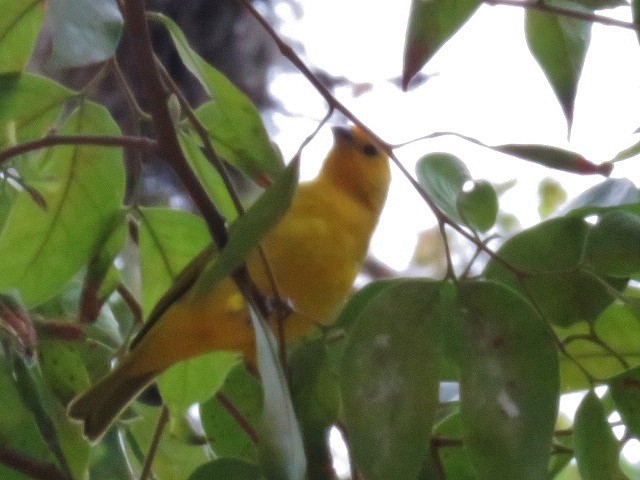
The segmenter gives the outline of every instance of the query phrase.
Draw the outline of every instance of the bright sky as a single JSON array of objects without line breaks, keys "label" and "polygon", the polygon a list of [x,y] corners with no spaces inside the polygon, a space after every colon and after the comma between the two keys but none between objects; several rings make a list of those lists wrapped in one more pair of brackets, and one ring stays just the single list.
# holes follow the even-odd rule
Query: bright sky
[{"label": "bright sky", "polygon": [[[281,34],[305,48],[299,52],[308,64],[356,83],[372,83],[373,89],[355,98],[350,87],[342,87],[335,93],[353,112],[386,140],[396,144],[437,131],[452,131],[476,138],[488,144],[513,143],[543,143],[573,149],[595,162],[605,161],[636,140],[631,133],[640,126],[640,62],[628,61],[639,56],[638,43],[634,33],[620,28],[595,25],[577,99],[571,143],[567,141],[564,117],[542,72],[529,53],[524,36],[524,10],[503,6],[483,6],[422,71],[435,76],[407,94],[388,80],[400,76],[409,0],[397,0],[390,9],[389,3],[364,0],[327,0],[320,2],[302,0],[304,16],[297,18],[289,3],[284,0],[277,5],[283,20]],[[560,180],[572,196],[598,181],[601,177],[578,177],[554,172],[451,138],[420,142],[397,151],[402,162],[412,173],[418,157],[433,151],[448,151],[457,155],[466,163],[475,177],[500,182],[516,178],[520,183],[503,198],[502,206],[527,224],[538,222],[536,192],[539,180],[550,175]],[[394,268],[403,270],[410,259],[418,232],[435,224],[433,217],[396,169],[388,204],[372,243],[372,253]],[[280,130],[276,138],[288,159],[327,111],[324,102],[301,76],[291,72],[275,76],[271,90],[291,116],[275,113],[274,122]],[[313,177],[332,140],[326,128],[305,151],[303,157],[303,177]],[[637,179],[640,171],[633,160],[618,165],[613,175]],[[620,8],[602,13],[630,21],[630,9]]]}]

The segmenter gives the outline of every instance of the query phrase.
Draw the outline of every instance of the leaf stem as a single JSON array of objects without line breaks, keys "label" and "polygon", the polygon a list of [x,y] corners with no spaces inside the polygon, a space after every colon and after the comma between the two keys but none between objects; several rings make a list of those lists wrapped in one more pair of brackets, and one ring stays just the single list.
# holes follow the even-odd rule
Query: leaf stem
[{"label": "leaf stem", "polygon": [[70,478],[57,468],[53,463],[45,462],[29,456],[22,452],[3,445],[0,449],[0,463],[35,480],[70,480]]}]

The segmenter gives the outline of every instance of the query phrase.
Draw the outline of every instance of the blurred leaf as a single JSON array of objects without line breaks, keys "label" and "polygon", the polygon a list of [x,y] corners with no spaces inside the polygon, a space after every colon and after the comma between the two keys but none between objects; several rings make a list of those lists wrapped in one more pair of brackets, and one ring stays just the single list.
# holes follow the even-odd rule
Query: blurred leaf
[{"label": "blurred leaf", "polygon": [[365,305],[349,335],[341,364],[341,384],[345,417],[351,453],[358,468],[367,479],[415,478],[422,466],[427,449],[432,425],[438,406],[438,360],[432,310],[438,291],[438,283],[425,280],[398,280],[389,284]]},{"label": "blurred leaf", "polygon": [[504,267],[501,263],[493,259],[489,261],[485,270],[486,277],[509,286],[519,291],[539,308],[546,321],[565,327],[582,320],[595,320],[598,316],[615,298],[610,289],[621,289],[627,283],[625,279],[606,278],[599,280],[592,274],[581,269],[582,259],[589,226],[579,217],[567,217],[548,220],[521,232],[505,242],[498,251],[498,256],[520,271],[518,275]]},{"label": "blurred leaf", "polygon": [[188,135],[181,133],[179,137],[180,144],[191,167],[198,177],[202,185],[205,189],[216,206],[228,221],[232,221],[236,219],[238,213],[224,182],[220,175],[205,156],[201,149],[200,142],[196,139],[194,135]]},{"label": "blurred leaf", "polygon": [[589,325],[583,322],[578,323],[567,329],[556,328],[556,332],[560,340],[564,341],[574,336],[574,340],[566,344],[565,348],[570,357],[561,356],[561,375],[563,392],[574,391],[589,388],[590,383],[581,370],[577,368],[574,361],[578,361],[595,379],[606,379],[619,374],[627,369],[626,365],[633,367],[640,365],[640,322],[638,318],[627,306],[619,304],[612,304],[602,312],[593,325],[593,329],[599,340],[604,343],[606,347],[588,338],[591,332]]},{"label": "blurred leaf", "polygon": [[622,6],[628,6],[629,2],[625,0],[572,0],[577,4],[581,5],[587,8],[592,10],[609,9]]},{"label": "blurred leaf", "polygon": [[547,177],[541,181],[538,187],[538,193],[540,204],[539,202],[538,212],[541,218],[549,217],[552,213],[556,211],[559,205],[565,202],[567,198],[566,190],[554,179]]},{"label": "blurred leaf", "polygon": [[[462,441],[462,422],[460,412],[456,411],[437,424],[434,429],[434,437],[438,437],[452,439],[460,439],[460,445],[442,446],[438,448],[439,457],[447,479],[466,480],[477,480],[477,476],[466,449]],[[430,480],[428,477],[423,480]]]},{"label": "blurred leaf", "polygon": [[576,413],[574,424],[574,446],[578,469],[583,480],[620,480],[628,478],[622,473],[619,464],[619,445],[613,434],[602,405],[596,394],[590,391],[583,399]]},{"label": "blurred leaf", "polygon": [[40,0],[0,0],[0,10],[2,14],[0,18],[0,74],[8,72],[17,72],[23,70],[30,57],[33,48],[35,44],[42,21],[43,13],[43,7]]},{"label": "blurred leaf", "polygon": [[39,357],[39,361],[43,376],[46,383],[60,401],[65,404],[82,391],[88,389],[91,383],[87,370],[80,356],[76,350],[74,343],[70,342],[50,340],[40,340],[38,349]]},{"label": "blurred leaf", "polygon": [[429,2],[418,0],[412,0],[409,21],[405,38],[404,61],[402,79],[402,87],[406,90],[410,81],[414,76],[432,57],[461,27],[473,14],[482,3],[477,0],[433,0]]},{"label": "blurred leaf", "polygon": [[144,316],[147,317],[163,294],[171,287],[174,281],[187,264],[195,258],[212,241],[203,218],[189,212],[160,208],[140,208],[139,239],[141,273],[142,279],[142,304]]},{"label": "blurred leaf", "polygon": [[306,478],[307,468],[302,436],[295,414],[286,377],[280,363],[277,342],[267,322],[252,309],[250,309],[252,324],[255,333],[258,368],[263,388],[263,415],[260,423],[258,448],[265,475],[269,480],[302,480]]},{"label": "blurred leaf", "polygon": [[212,286],[230,274],[243,263],[248,254],[255,249],[262,238],[282,217],[288,208],[298,183],[299,163],[296,158],[286,168],[245,213],[234,222],[229,229],[229,237],[227,243],[216,260],[205,268],[194,286],[194,294],[199,295],[209,291]]},{"label": "blurred leaf", "polygon": [[[55,458],[46,447],[31,411],[27,409],[17,389],[14,377],[5,357],[0,355],[0,390],[2,394],[2,407],[0,411],[0,445],[16,450],[35,459],[53,463]],[[25,476],[5,466],[0,463],[0,477],[4,480],[25,480]]]},{"label": "blurred leaf", "polygon": [[123,20],[116,0],[102,0],[97,2],[90,0],[49,0],[47,7],[47,19],[53,42],[50,62],[56,68],[78,67],[106,60],[114,55],[119,42],[123,26]]},{"label": "blurred leaf", "polygon": [[597,174],[608,176],[611,172],[613,166],[609,161],[598,165],[591,162],[581,155],[574,152],[559,148],[545,145],[529,144],[507,144],[489,147],[500,152],[533,162],[546,167],[582,175]]},{"label": "blurred leaf", "polygon": [[331,370],[324,339],[316,338],[302,342],[290,357],[288,366],[291,389],[295,412],[301,428],[307,460],[307,477],[316,480],[335,480],[335,475],[328,438],[329,428],[337,422],[341,403],[339,386],[337,373]]},{"label": "blurred leaf", "polygon": [[498,207],[498,200],[496,192],[492,185],[487,180],[475,181],[471,190],[464,190],[459,194],[457,204],[458,210],[465,223],[473,229],[481,232],[485,232],[491,228],[495,223],[497,217]]},{"label": "blurred leaf", "polygon": [[209,131],[214,147],[219,155],[253,178],[260,178],[265,175],[270,178],[278,176],[284,167],[281,155],[269,139],[258,111],[249,98],[234,85],[220,72],[210,65],[190,47],[184,34],[171,19],[158,13],[150,13],[149,17],[165,26],[169,32],[180,57],[185,66],[198,80],[212,100],[204,104],[196,110],[196,115]]},{"label": "blurred leaf", "polygon": [[423,156],[418,162],[416,169],[418,179],[420,184],[431,197],[439,208],[443,210],[448,216],[460,223],[464,223],[458,211],[458,197],[461,193],[466,182],[471,181],[471,176],[465,164],[459,159],[453,155],[446,153],[434,153]]},{"label": "blurred leaf", "polygon": [[556,415],[559,390],[558,360],[552,337],[546,325],[529,303],[511,290],[493,282],[466,282],[459,285],[460,301],[464,313],[462,320],[468,350],[462,355],[461,370],[461,408],[464,443],[480,479],[545,479]]},{"label": "blurred leaf", "polygon": [[[25,303],[32,306],[52,297],[70,280],[95,252],[115,216],[119,215],[125,184],[122,152],[112,148],[83,145],[65,145],[48,149],[34,159],[32,172],[23,172],[26,181],[41,193],[46,202],[46,208],[34,203],[30,195],[23,190],[15,200],[0,236],[0,247],[4,260],[0,264],[0,292],[18,288]],[[106,109],[93,103],[84,102],[69,118],[61,134],[98,134],[119,135],[118,128]]]},{"label": "blurred leaf", "polygon": [[162,373],[158,380],[158,385],[163,401],[175,412],[185,411],[193,404],[207,400],[222,386],[227,375],[233,366],[239,362],[238,354],[230,352],[213,352],[184,361],[178,362]]},{"label": "blurred leaf", "polygon": [[[634,25],[640,25],[640,6],[638,2],[638,0],[631,0],[631,4],[632,18]],[[639,43],[640,41],[640,32],[636,31],[636,35],[638,39]]]},{"label": "blurred leaf", "polygon": [[632,181],[626,178],[612,178],[605,180],[599,184],[586,190],[567,205],[557,214],[566,215],[568,214],[585,216],[591,214],[604,212],[608,209],[614,208],[618,209],[623,208],[640,213],[640,193],[638,189]]},{"label": "blurred leaf", "polygon": [[[14,74],[4,74],[0,75],[0,119],[0,149],[13,145],[14,141],[21,142],[38,138],[45,135],[57,119],[67,101],[75,96],[74,92],[53,81],[37,75],[24,73],[20,75]],[[113,129],[111,128],[99,133],[110,133]],[[20,3],[11,1],[6,3],[13,5]],[[11,138],[14,131],[15,139]]]},{"label": "blurred leaf", "polygon": [[640,275],[640,216],[622,211],[611,211],[602,215],[595,226],[591,228],[587,239],[585,255],[586,259],[598,274],[625,278]]},{"label": "blurred leaf", "polygon": [[[587,50],[590,42],[591,30],[591,22],[545,12],[530,10],[526,10],[526,36],[529,49],[547,77],[563,110],[570,131],[572,126],[574,105],[578,84]],[[571,2],[554,2],[555,5],[568,7],[574,10],[589,12],[583,7]]]},{"label": "blurred leaf", "polygon": [[209,480],[213,479],[236,480],[264,480],[265,478],[262,474],[260,467],[256,465],[240,459],[232,458],[220,458],[211,462],[201,465],[189,478],[189,480]]},{"label": "blurred leaf", "polygon": [[609,390],[618,411],[625,425],[633,436],[640,437],[640,367],[636,367],[620,374],[609,380]]},{"label": "blurred leaf", "polygon": [[[253,462],[259,460],[255,445],[250,437],[233,416],[232,413],[238,413],[255,431],[262,413],[262,392],[260,384],[256,377],[248,372],[243,365],[238,365],[228,375],[222,388],[219,393],[223,397],[217,396],[200,405],[200,412],[201,420],[207,436],[214,450],[222,457],[234,457]],[[233,406],[233,411],[228,407]],[[222,402],[228,402],[228,406]]]},{"label": "blurred leaf", "polygon": [[130,474],[128,459],[125,454],[118,429],[109,429],[98,446],[94,447],[91,452],[90,478],[96,480],[119,479],[129,478]]},{"label": "blurred leaf", "polygon": [[[156,480],[187,480],[194,471],[201,465],[210,460],[210,453],[206,447],[193,442],[192,433],[188,431],[188,426],[173,424],[170,431],[161,436],[160,442],[153,463],[153,470]],[[134,406],[136,411],[139,415],[135,420],[127,423],[127,427],[132,434],[135,441],[142,454],[142,460],[149,449],[160,415],[160,409],[143,405],[141,402],[136,402]],[[180,434],[175,432],[181,427],[188,432]],[[129,453],[129,461],[135,464],[134,455]],[[184,422],[183,418],[173,418],[173,422]]]}]

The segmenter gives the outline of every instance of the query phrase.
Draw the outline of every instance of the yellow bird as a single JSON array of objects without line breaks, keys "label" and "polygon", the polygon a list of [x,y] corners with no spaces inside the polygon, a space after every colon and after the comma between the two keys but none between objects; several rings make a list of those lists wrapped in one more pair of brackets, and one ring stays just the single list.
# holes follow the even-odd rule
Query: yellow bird
[{"label": "yellow bird", "polygon": [[[316,325],[331,323],[349,295],[355,278],[365,259],[370,239],[386,199],[390,178],[388,157],[358,128],[333,127],[334,145],[324,162],[318,176],[312,181],[299,184],[294,194],[290,208],[261,242],[280,296],[290,301],[294,311],[285,320],[286,340],[298,339]],[[71,417],[83,421],[85,434],[91,441],[100,438],[131,400],[163,371],[174,363],[214,350],[240,351],[249,363],[255,360],[255,339],[245,302],[232,279],[225,279],[205,294],[188,289],[162,308],[156,308],[149,324],[134,341],[130,350],[113,370],[70,404],[68,411]],[[273,294],[271,284],[258,253],[249,255],[247,263],[252,279],[266,296]],[[270,319],[273,328],[276,319]]]}]

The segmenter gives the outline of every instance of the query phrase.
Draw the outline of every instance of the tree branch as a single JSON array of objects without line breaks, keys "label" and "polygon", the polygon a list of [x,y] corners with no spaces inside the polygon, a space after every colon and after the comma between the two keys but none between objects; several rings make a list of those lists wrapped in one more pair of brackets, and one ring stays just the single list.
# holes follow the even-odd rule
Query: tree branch
[{"label": "tree branch", "polygon": [[519,7],[530,10],[535,10],[553,14],[560,15],[599,24],[624,28],[639,31],[640,27],[631,22],[623,21],[590,12],[579,11],[568,8],[561,7],[548,4],[541,1],[502,0],[484,0],[484,3],[491,6],[500,5]]},{"label": "tree branch", "polygon": [[42,138],[30,141],[24,142],[0,151],[0,165],[7,160],[13,157],[36,150],[46,148],[57,145],[89,145],[108,146],[138,149],[149,151],[154,151],[158,148],[158,143],[152,139],[144,137],[128,136],[86,135],[49,135]]},{"label": "tree branch", "polygon": [[21,473],[31,478],[38,480],[69,480],[69,478],[52,463],[39,460],[24,454],[24,453],[6,446],[0,447],[0,463]]}]

